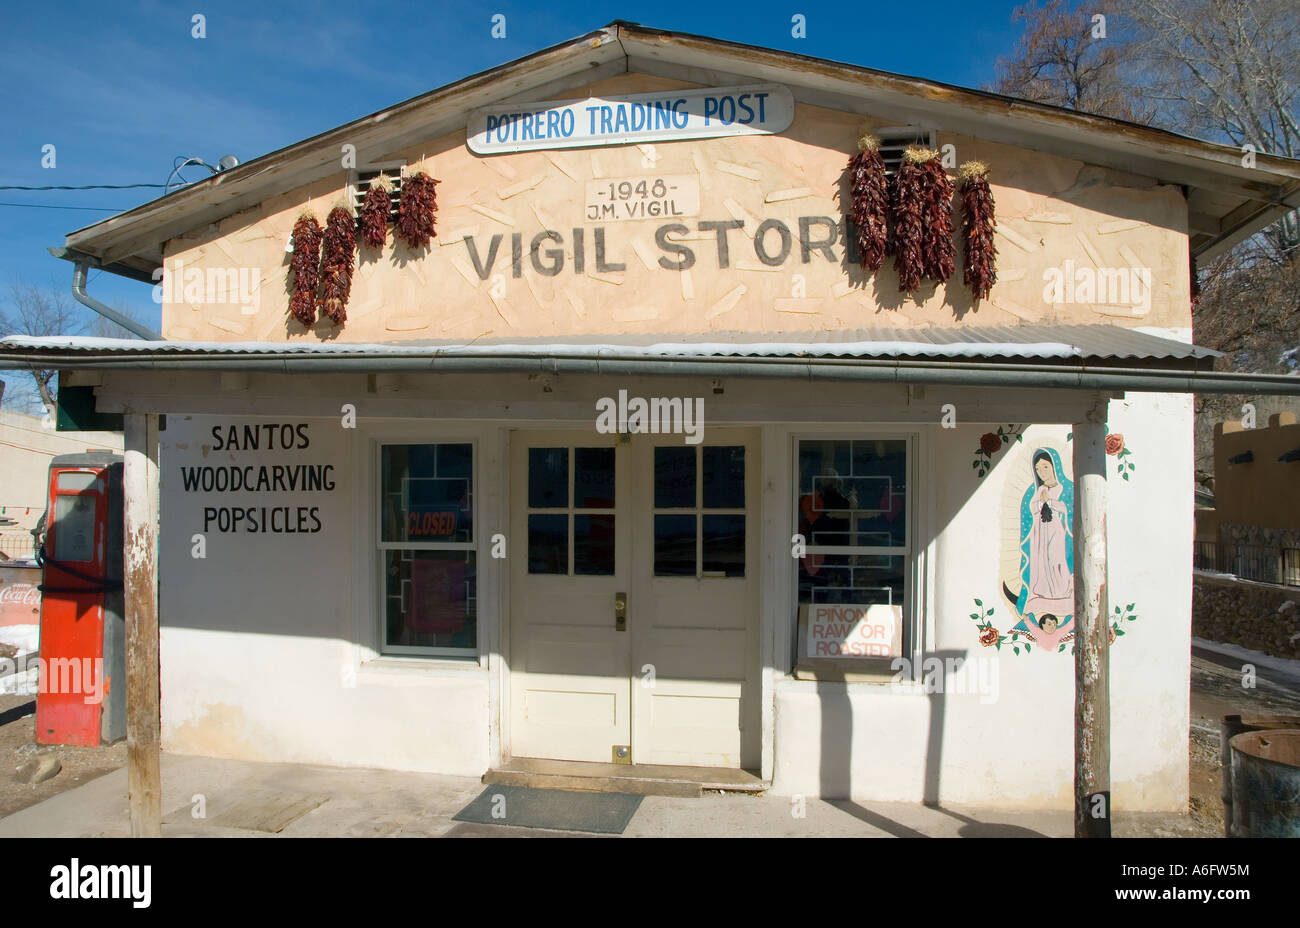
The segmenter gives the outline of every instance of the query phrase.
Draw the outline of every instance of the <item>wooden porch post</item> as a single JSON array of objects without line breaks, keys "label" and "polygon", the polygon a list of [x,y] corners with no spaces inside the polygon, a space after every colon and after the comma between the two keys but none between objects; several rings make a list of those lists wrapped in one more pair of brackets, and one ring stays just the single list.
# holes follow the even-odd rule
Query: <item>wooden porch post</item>
[{"label": "wooden porch post", "polygon": [[1107,400],[1101,397],[1084,421],[1073,425],[1075,617],[1075,837],[1111,837],[1109,670],[1109,629],[1108,620],[1106,526],[1106,456],[1105,449]]},{"label": "wooden porch post", "polygon": [[131,833],[132,837],[161,837],[159,641],[157,555],[159,474],[158,467],[158,415],[127,413],[124,418],[124,552],[127,713],[127,763]]}]

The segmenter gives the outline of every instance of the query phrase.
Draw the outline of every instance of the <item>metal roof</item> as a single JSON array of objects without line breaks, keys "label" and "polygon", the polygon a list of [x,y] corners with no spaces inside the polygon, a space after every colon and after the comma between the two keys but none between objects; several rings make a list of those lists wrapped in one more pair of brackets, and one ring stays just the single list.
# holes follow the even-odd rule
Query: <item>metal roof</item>
[{"label": "metal roof", "polygon": [[1125,360],[1190,362],[1205,369],[1219,351],[1115,325],[1020,325],[971,327],[877,328],[798,332],[717,332],[687,335],[660,334],[573,336],[516,339],[440,340],[408,340],[383,343],[158,341],[70,336],[31,337],[9,336],[0,341],[0,364],[8,356],[20,354],[53,366],[55,357],[73,361],[121,358],[251,357],[312,355],[357,358],[414,357],[500,357],[689,358],[736,357],[865,359],[906,358],[1021,359],[1044,361],[1090,361]]},{"label": "metal roof", "polygon": [[1027,326],[844,330],[837,332],[611,336],[445,342],[412,341],[368,344],[332,343],[163,342],[75,337],[9,337],[0,341],[0,369],[182,372],[186,374],[233,371],[279,374],[412,374],[658,376],[713,378],[737,377],[800,380],[1076,389],[1107,392],[1226,393],[1300,395],[1300,375],[1250,374],[1212,370],[1217,352],[1173,339],[1115,326]]}]

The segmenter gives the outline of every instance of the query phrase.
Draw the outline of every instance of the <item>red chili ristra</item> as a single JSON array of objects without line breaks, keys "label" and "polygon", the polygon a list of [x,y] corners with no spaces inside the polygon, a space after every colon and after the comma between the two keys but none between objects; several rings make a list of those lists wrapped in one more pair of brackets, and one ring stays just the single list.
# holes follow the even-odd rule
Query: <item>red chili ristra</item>
[{"label": "red chili ristra", "polygon": [[893,226],[894,262],[898,277],[898,285],[901,293],[910,293],[919,286],[925,270],[924,254],[925,236],[924,224],[927,207],[929,180],[925,162],[934,156],[932,152],[914,146],[907,148],[896,175],[892,208]]},{"label": "red chili ristra", "polygon": [[955,270],[952,212],[953,185],[942,165],[941,159],[937,155],[926,162],[927,180],[926,210],[924,219],[923,272],[925,277],[941,283],[951,277]]},{"label": "red chili ristra", "polygon": [[290,264],[290,270],[293,277],[293,288],[289,304],[290,311],[304,326],[311,327],[316,317],[315,292],[319,281],[320,255],[322,230],[314,215],[308,210],[301,214],[294,226],[292,234],[293,252]]},{"label": "red chili ristra", "polygon": [[874,273],[881,267],[888,251],[889,237],[888,219],[889,215],[889,197],[885,164],[878,151],[879,141],[871,135],[864,135],[859,141],[859,152],[850,158],[847,168],[850,183],[851,203],[848,215],[853,227],[856,247],[863,266]]},{"label": "red chili ristra", "polygon": [[382,249],[386,242],[388,225],[391,211],[391,184],[385,175],[381,174],[371,181],[363,200],[359,215],[360,228],[362,240],[367,247],[374,249]]},{"label": "red chili ristra", "polygon": [[356,245],[355,230],[355,220],[350,211],[342,206],[335,206],[328,215],[322,243],[320,296],[318,302],[319,309],[332,320],[335,325],[341,325],[346,319],[346,307],[350,294]]},{"label": "red chili ristra", "polygon": [[959,171],[960,186],[959,191],[962,208],[962,229],[965,249],[963,279],[976,301],[987,297],[996,281],[996,246],[994,240],[995,220],[993,199],[987,176],[987,167],[977,160],[963,163]]},{"label": "red chili ristra", "polygon": [[435,216],[437,209],[435,187],[439,182],[421,170],[403,181],[395,232],[396,236],[407,243],[413,249],[425,248],[431,239],[436,237]]}]

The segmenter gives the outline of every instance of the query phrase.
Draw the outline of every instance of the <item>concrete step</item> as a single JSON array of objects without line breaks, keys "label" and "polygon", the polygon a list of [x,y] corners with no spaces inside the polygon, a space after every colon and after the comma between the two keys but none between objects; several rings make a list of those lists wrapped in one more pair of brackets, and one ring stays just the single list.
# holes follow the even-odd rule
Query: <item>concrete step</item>
[{"label": "concrete step", "polygon": [[488,770],[482,777],[482,783],[540,788],[578,790],[678,797],[699,797],[707,790],[759,793],[771,786],[752,771],[729,768],[652,765],[629,765],[522,758],[512,758],[503,766]]}]

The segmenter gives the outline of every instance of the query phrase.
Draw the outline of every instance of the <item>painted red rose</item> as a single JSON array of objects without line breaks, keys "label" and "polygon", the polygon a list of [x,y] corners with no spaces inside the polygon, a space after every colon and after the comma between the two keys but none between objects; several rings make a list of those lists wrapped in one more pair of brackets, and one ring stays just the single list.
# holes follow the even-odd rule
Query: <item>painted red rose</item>
[{"label": "painted red rose", "polygon": [[1113,626],[1108,629],[1109,633],[1109,642],[1114,643],[1116,639],[1116,634]]},{"label": "painted red rose", "polygon": [[1106,436],[1105,446],[1107,454],[1113,456],[1117,455],[1124,450],[1124,442],[1123,435],[1118,433],[1111,433]]},{"label": "painted red rose", "polygon": [[981,437],[980,442],[981,450],[990,455],[1000,450],[1002,443],[1002,439],[994,433],[986,433]]},{"label": "painted red rose", "polygon": [[982,645],[986,647],[995,645],[999,639],[1000,635],[996,628],[989,626],[982,631],[979,636],[979,640]]}]

